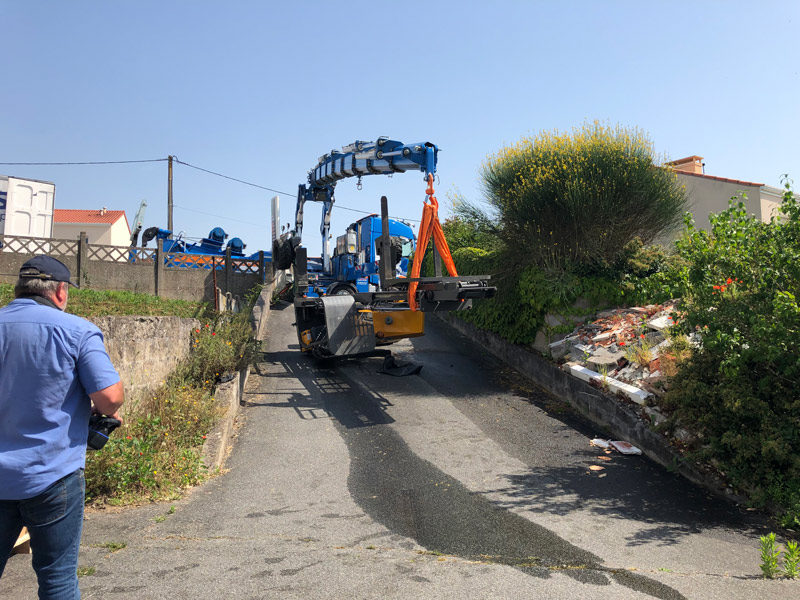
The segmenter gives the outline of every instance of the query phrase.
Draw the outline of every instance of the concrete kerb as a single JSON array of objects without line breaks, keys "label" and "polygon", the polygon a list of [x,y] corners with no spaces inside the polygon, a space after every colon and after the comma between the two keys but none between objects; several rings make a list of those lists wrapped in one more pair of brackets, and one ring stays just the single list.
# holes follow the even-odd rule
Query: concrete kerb
[{"label": "concrete kerb", "polygon": [[[202,449],[202,461],[208,471],[213,473],[223,467],[231,439],[235,421],[237,417],[249,376],[249,365],[233,375],[233,380],[218,384],[214,389],[213,394],[216,405],[220,408],[223,415],[215,424],[212,430],[207,436]],[[265,285],[254,306],[250,317],[256,339],[263,340],[266,334],[266,327],[270,312],[269,308],[271,296],[274,288],[274,282]]]},{"label": "concrete kerb", "polygon": [[251,321],[255,334],[256,339],[260,341],[264,340],[266,336],[266,328],[270,312],[270,303],[275,286],[275,281],[271,281],[265,284],[253,308],[251,315]]},{"label": "concrete kerb", "polygon": [[639,416],[634,408],[604,393],[581,380],[566,373],[557,366],[523,347],[509,343],[496,334],[479,329],[470,324],[450,315],[437,315],[443,321],[471,340],[481,345],[505,363],[557,397],[566,401],[587,419],[610,433],[617,439],[628,441],[642,450],[643,454],[668,469],[676,472],[715,495],[735,502],[744,503],[747,499],[733,494],[718,478],[702,473],[686,462],[683,458],[669,443],[666,437],[653,431]]},{"label": "concrete kerb", "polygon": [[217,421],[213,429],[207,436],[202,449],[202,461],[210,473],[221,469],[224,463],[244,389],[249,375],[249,367],[236,372],[232,380],[217,385],[213,391],[215,403],[221,410],[222,416]]}]

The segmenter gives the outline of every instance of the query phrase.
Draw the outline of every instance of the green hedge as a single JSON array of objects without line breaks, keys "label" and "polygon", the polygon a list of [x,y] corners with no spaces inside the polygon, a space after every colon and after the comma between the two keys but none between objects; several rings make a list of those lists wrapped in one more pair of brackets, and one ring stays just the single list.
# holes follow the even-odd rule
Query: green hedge
[{"label": "green hedge", "polygon": [[[503,253],[499,251],[488,252],[477,248],[460,248],[452,254],[460,275],[492,275],[491,285],[498,287],[497,297],[491,299],[475,301],[471,310],[456,313],[459,317],[479,327],[496,333],[511,343],[533,344],[540,329],[555,332],[573,330],[573,325],[548,328],[545,319],[547,314],[582,316],[598,309],[619,303],[623,297],[618,281],[600,276],[581,276],[566,272],[546,272],[537,266],[529,265],[518,271],[508,269],[504,264]],[[583,300],[583,307],[574,307],[578,299]]]},{"label": "green hedge", "polygon": [[734,198],[728,210],[711,217],[711,231],[698,231],[688,220],[686,236],[676,244],[679,256],[671,271],[658,274],[657,285],[683,298],[677,326],[684,334],[699,334],[691,359],[680,370],[663,405],[673,411],[673,421],[698,435],[692,449],[694,456],[716,465],[732,484],[748,494],[759,505],[776,504],[788,510],[789,523],[800,516],[800,336],[800,206],[788,185],[782,205],[782,217],[767,224],[746,213],[745,204]]}]

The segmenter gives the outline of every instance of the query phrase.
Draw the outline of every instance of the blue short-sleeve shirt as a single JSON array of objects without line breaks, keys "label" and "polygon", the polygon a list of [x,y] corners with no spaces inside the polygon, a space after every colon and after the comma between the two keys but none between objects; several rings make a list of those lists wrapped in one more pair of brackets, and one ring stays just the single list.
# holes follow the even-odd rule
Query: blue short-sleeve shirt
[{"label": "blue short-sleeve shirt", "polygon": [[85,320],[26,298],[13,301],[0,311],[0,500],[20,500],[35,496],[63,477],[84,466],[91,404],[88,394],[107,388],[120,380],[105,350],[102,333],[95,325]]}]

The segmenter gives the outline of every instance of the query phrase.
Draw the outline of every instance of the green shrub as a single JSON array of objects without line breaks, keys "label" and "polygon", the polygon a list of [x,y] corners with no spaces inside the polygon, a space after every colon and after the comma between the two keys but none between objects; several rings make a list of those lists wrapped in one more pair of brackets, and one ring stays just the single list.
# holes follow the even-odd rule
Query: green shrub
[{"label": "green shrub", "polygon": [[238,313],[219,313],[211,320],[202,325],[193,332],[192,351],[189,360],[179,368],[182,378],[200,383],[205,386],[213,386],[220,377],[237,371],[250,364],[258,351],[258,342],[253,338],[248,309]]},{"label": "green shrub", "polygon": [[666,286],[682,299],[678,329],[687,334],[699,333],[699,345],[677,375],[663,403],[686,428],[697,434],[698,441],[693,449],[696,456],[715,463],[731,482],[760,505],[772,503],[796,511],[800,505],[800,419],[800,310],[797,299],[800,294],[800,207],[788,184],[782,205],[782,217],[766,224],[746,214],[745,204],[732,199],[729,209],[711,217],[711,231],[696,231],[687,219],[688,234],[675,244],[682,262],[667,279]]},{"label": "green shrub", "polygon": [[[557,332],[571,331],[575,325],[570,322],[560,327],[547,328],[545,317],[549,313],[570,316],[582,316],[602,307],[616,304],[623,299],[617,281],[599,276],[579,276],[569,272],[546,272],[537,266],[529,265],[520,272],[515,273],[499,264],[504,256],[500,251],[488,252],[475,248],[462,248],[452,254],[460,275],[496,274],[490,282],[499,289],[495,298],[475,301],[471,310],[455,314],[479,327],[496,333],[511,343],[533,344],[537,334],[542,328]],[[578,298],[583,301],[582,306],[574,306]]]},{"label": "green shrub", "polygon": [[604,126],[596,122],[576,129],[570,135],[547,131],[534,138],[524,138],[514,146],[505,148],[486,162],[483,169],[485,196],[498,215],[497,230],[512,263],[522,266],[534,264],[552,271],[568,270],[574,265],[603,267],[614,263],[625,245],[638,236],[646,245],[679,224],[686,204],[686,195],[674,172],[660,166],[649,139],[640,130]]},{"label": "green shrub", "polygon": [[761,560],[760,567],[764,578],[773,579],[778,574],[781,551],[776,542],[776,535],[771,533],[760,537]]},{"label": "green shrub", "polygon": [[8,284],[0,284],[0,307],[4,306],[13,300],[14,296],[13,290],[15,286]]}]

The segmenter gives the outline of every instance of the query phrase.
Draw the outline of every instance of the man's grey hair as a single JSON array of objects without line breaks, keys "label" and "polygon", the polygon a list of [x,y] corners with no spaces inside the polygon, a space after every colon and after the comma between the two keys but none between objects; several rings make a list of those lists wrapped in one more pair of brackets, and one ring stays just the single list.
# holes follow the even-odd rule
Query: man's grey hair
[{"label": "man's grey hair", "polygon": [[26,295],[37,295],[45,297],[49,299],[55,295],[62,282],[32,278],[19,278],[15,286],[14,292],[16,298]]}]

